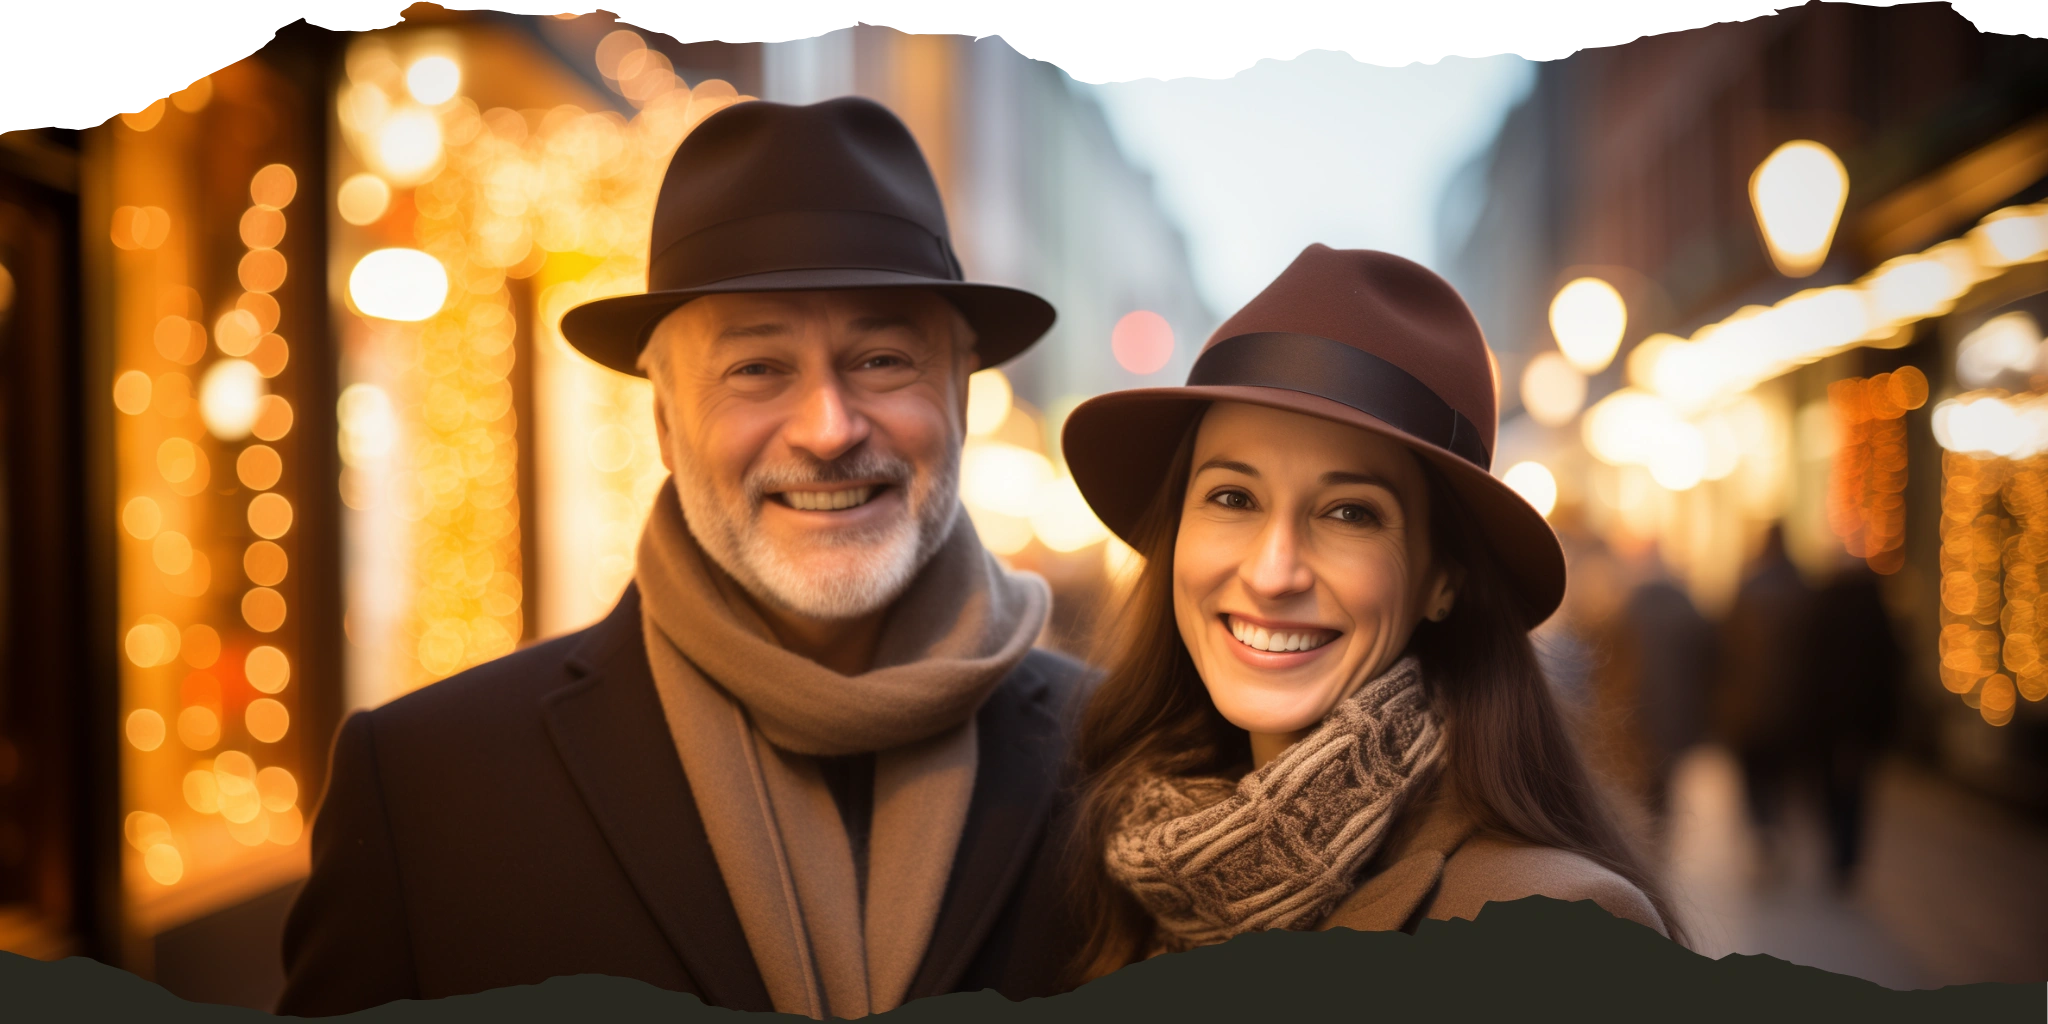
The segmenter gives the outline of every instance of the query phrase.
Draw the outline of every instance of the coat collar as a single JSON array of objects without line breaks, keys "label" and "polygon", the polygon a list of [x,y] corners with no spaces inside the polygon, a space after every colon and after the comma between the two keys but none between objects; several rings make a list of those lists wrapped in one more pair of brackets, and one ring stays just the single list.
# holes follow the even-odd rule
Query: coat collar
[{"label": "coat collar", "polygon": [[1476,829],[1474,823],[1439,779],[1419,805],[1415,805],[1356,889],[1318,926],[1323,929],[1339,927],[1362,931],[1384,931],[1401,929],[1411,920],[1436,888],[1448,859]]},{"label": "coat collar", "polygon": [[656,694],[644,646],[637,589],[629,585],[614,611],[589,630],[566,661],[574,682],[543,697],[543,713],[559,753],[582,798],[627,875],[676,952],[705,1003],[732,1009],[771,1011],[773,1007],[724,884]]},{"label": "coat collar", "polygon": [[[645,650],[637,588],[629,585],[614,611],[588,630],[564,663],[575,681],[543,697],[543,715],[565,766],[613,852],[708,1004],[733,1009],[770,1011],[773,1007],[723,881],[657,696]],[[972,801],[930,943],[905,1000],[949,992],[972,963],[1033,856],[1058,784],[1058,720],[1050,707],[1038,656],[1028,655],[978,712],[978,762]]]}]

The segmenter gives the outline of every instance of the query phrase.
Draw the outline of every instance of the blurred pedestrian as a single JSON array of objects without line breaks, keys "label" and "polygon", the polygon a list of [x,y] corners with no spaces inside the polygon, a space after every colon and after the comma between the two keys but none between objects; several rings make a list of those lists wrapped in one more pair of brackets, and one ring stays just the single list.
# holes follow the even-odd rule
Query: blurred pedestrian
[{"label": "blurred pedestrian", "polygon": [[1882,596],[1879,577],[1858,558],[1815,595],[1805,635],[1804,675],[1806,686],[1798,707],[1798,734],[1803,737],[1800,772],[1815,784],[1830,841],[1831,866],[1836,886],[1846,888],[1853,880],[1863,838],[1870,778],[1880,756],[1894,738],[1898,723],[1903,654]]},{"label": "blurred pedestrian", "polygon": [[1803,647],[1801,637],[1812,594],[1786,552],[1782,524],[1774,524],[1767,531],[1760,554],[1751,563],[1721,630],[1721,656],[1714,705],[1715,731],[1741,763],[1748,808],[1767,864],[1771,859],[1787,781],[1795,766],[1792,762],[1800,710]]},{"label": "blurred pedestrian", "polygon": [[1595,677],[1597,748],[1604,752],[1607,770],[1660,823],[1668,806],[1669,779],[1678,757],[1705,736],[1716,641],[1713,628],[1668,569],[1654,540],[1642,539],[1623,544],[1630,585],[1604,632],[1606,656]]}]

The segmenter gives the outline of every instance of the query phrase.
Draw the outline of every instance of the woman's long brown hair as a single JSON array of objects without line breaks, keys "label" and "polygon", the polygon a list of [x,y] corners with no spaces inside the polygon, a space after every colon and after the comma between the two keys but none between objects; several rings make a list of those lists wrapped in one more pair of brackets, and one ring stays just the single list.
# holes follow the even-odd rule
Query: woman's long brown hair
[{"label": "woman's long brown hair", "polygon": [[[1643,890],[1675,940],[1686,940],[1668,899],[1581,759],[1541,668],[1523,619],[1472,519],[1433,466],[1418,458],[1428,482],[1431,536],[1436,559],[1462,569],[1456,604],[1444,622],[1420,622],[1407,648],[1421,659],[1425,684],[1445,721],[1444,779],[1484,833],[1582,854]],[[1131,538],[1145,561],[1118,616],[1099,638],[1096,663],[1108,668],[1083,715],[1075,745],[1081,776],[1075,850],[1076,909],[1089,924],[1089,937],[1073,968],[1076,983],[1104,975],[1143,956],[1154,929],[1148,913],[1108,875],[1101,858],[1131,786],[1141,775],[1241,774],[1251,768],[1248,737],[1216,711],[1177,630],[1171,592],[1173,552],[1199,415],[1180,442],[1168,478]]]}]

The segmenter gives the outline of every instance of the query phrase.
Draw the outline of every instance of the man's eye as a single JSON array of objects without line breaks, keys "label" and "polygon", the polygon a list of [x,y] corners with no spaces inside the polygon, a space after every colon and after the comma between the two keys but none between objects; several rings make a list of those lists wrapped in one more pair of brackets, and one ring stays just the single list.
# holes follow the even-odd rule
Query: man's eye
[{"label": "man's eye", "polygon": [[907,361],[898,356],[890,355],[880,355],[869,358],[862,363],[861,367],[871,369],[890,368],[907,365]]},{"label": "man's eye", "polygon": [[737,375],[765,375],[770,372],[770,368],[767,364],[757,363],[750,363],[742,366],[733,371]]}]

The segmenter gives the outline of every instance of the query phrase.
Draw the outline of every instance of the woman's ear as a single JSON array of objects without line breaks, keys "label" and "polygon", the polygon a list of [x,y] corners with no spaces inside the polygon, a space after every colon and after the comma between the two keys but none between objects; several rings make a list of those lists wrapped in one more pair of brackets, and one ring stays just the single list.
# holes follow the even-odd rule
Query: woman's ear
[{"label": "woman's ear", "polygon": [[1440,622],[1448,617],[1455,604],[1457,591],[1462,581],[1462,569],[1452,566],[1438,568],[1433,574],[1429,590],[1424,602],[1425,617],[1434,622]]}]

